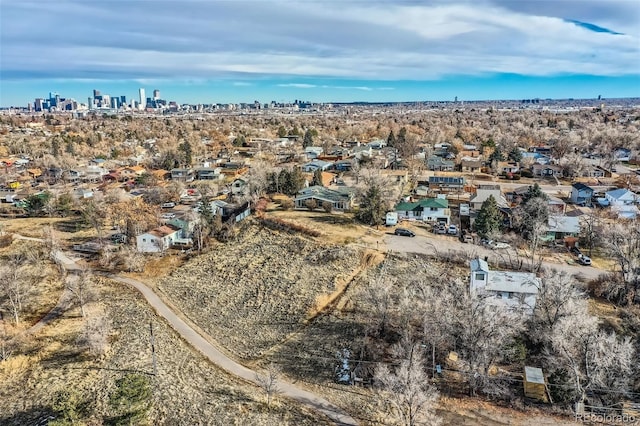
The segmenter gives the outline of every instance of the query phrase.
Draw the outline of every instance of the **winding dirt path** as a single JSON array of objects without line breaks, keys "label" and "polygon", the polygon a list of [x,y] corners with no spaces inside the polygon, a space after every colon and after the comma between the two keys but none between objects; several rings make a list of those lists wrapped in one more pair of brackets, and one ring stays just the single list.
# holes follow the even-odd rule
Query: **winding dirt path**
[{"label": "winding dirt path", "polygon": [[[97,271],[101,275],[134,288],[141,293],[147,302],[156,312],[159,316],[163,317],[178,334],[194,348],[200,352],[213,363],[231,374],[257,385],[256,372],[234,361],[219,350],[183,320],[170,308],[164,302],[152,289],[142,282],[133,279],[112,274],[103,274]],[[342,410],[325,399],[311,392],[305,390],[285,381],[278,381],[278,390],[280,394],[298,402],[326,416],[338,425],[353,426],[358,425],[357,421]],[[28,331],[32,332],[38,330],[59,316],[64,312],[64,307],[60,304],[64,302],[65,291],[55,308]],[[69,272],[76,272],[82,269],[78,264],[59,250],[54,256],[59,263]],[[15,238],[33,241],[43,241],[41,239],[18,236]]]}]

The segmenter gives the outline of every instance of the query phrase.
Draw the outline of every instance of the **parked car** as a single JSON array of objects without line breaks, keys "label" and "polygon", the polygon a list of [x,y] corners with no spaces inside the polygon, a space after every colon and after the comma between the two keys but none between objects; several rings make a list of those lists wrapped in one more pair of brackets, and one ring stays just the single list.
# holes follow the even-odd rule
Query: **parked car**
[{"label": "parked car", "polygon": [[173,202],[165,202],[167,203],[163,203],[161,207],[164,208],[173,208],[177,205]]},{"label": "parked car", "polygon": [[577,256],[580,256],[582,254],[580,250],[576,247],[574,246],[570,248],[570,252]]},{"label": "parked car", "polygon": [[433,227],[433,232],[437,234],[445,234],[447,233],[447,229],[444,224],[438,224]]},{"label": "parked car", "polygon": [[585,255],[581,254],[579,255],[578,256],[578,262],[583,265],[586,266],[590,266],[591,264],[591,258]]},{"label": "parked car", "polygon": [[458,233],[458,229],[456,225],[449,225],[448,229],[447,230],[447,234],[452,235],[457,235]]},{"label": "parked car", "polygon": [[116,244],[121,244],[126,243],[127,239],[127,236],[124,234],[120,233],[116,233],[116,234],[111,235],[111,241]]},{"label": "parked car", "polygon": [[415,233],[410,230],[403,228],[397,228],[394,233],[395,235],[402,236],[415,237]]},{"label": "parked car", "polygon": [[491,248],[494,249],[506,249],[511,247],[508,243],[500,242],[496,242],[492,244]]},{"label": "parked car", "polygon": [[172,219],[176,217],[177,216],[173,213],[163,213],[160,217],[163,219]]},{"label": "parked car", "polygon": [[473,236],[469,234],[465,234],[461,236],[461,241],[464,243],[473,243],[474,241]]}]

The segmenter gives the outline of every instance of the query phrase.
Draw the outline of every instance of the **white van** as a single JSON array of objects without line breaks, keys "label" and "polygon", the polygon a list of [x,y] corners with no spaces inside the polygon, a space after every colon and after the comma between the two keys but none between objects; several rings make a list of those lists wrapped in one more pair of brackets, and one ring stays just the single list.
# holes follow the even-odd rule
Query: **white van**
[{"label": "white van", "polygon": [[386,215],[385,225],[388,226],[393,226],[397,225],[398,221],[398,216],[397,212],[388,212]]}]

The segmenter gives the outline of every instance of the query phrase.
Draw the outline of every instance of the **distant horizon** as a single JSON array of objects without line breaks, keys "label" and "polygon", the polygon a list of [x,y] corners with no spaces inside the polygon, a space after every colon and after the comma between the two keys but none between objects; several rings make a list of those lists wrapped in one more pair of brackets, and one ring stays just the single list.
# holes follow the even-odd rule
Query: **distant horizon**
[{"label": "distant horizon", "polygon": [[481,78],[453,78],[443,81],[376,81],[321,79],[249,79],[185,82],[160,81],[156,82],[122,81],[0,81],[0,108],[14,107],[23,108],[33,103],[35,98],[48,98],[49,93],[58,93],[62,98],[75,99],[78,103],[86,104],[94,89],[99,90],[103,95],[126,96],[128,105],[132,100],[138,100],[138,90],[143,87],[147,97],[151,97],[154,89],[160,90],[160,98],[182,104],[224,104],[251,103],[257,100],[261,105],[274,101],[278,103],[292,103],[296,101],[318,103],[360,103],[447,102],[454,102],[457,95],[458,102],[499,101],[518,101],[527,99],[578,100],[597,99],[599,95],[604,99],[640,98],[640,77],[596,77],[592,76],[532,77],[512,75],[501,75]]}]

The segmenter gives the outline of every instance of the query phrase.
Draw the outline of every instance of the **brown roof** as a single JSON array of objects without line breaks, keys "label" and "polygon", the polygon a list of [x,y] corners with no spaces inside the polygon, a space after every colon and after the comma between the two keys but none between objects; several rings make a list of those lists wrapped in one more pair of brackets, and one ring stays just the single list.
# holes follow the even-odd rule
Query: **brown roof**
[{"label": "brown roof", "polygon": [[151,234],[160,238],[162,238],[166,236],[174,233],[178,231],[180,229],[170,224],[166,224],[149,231],[149,234]]}]

